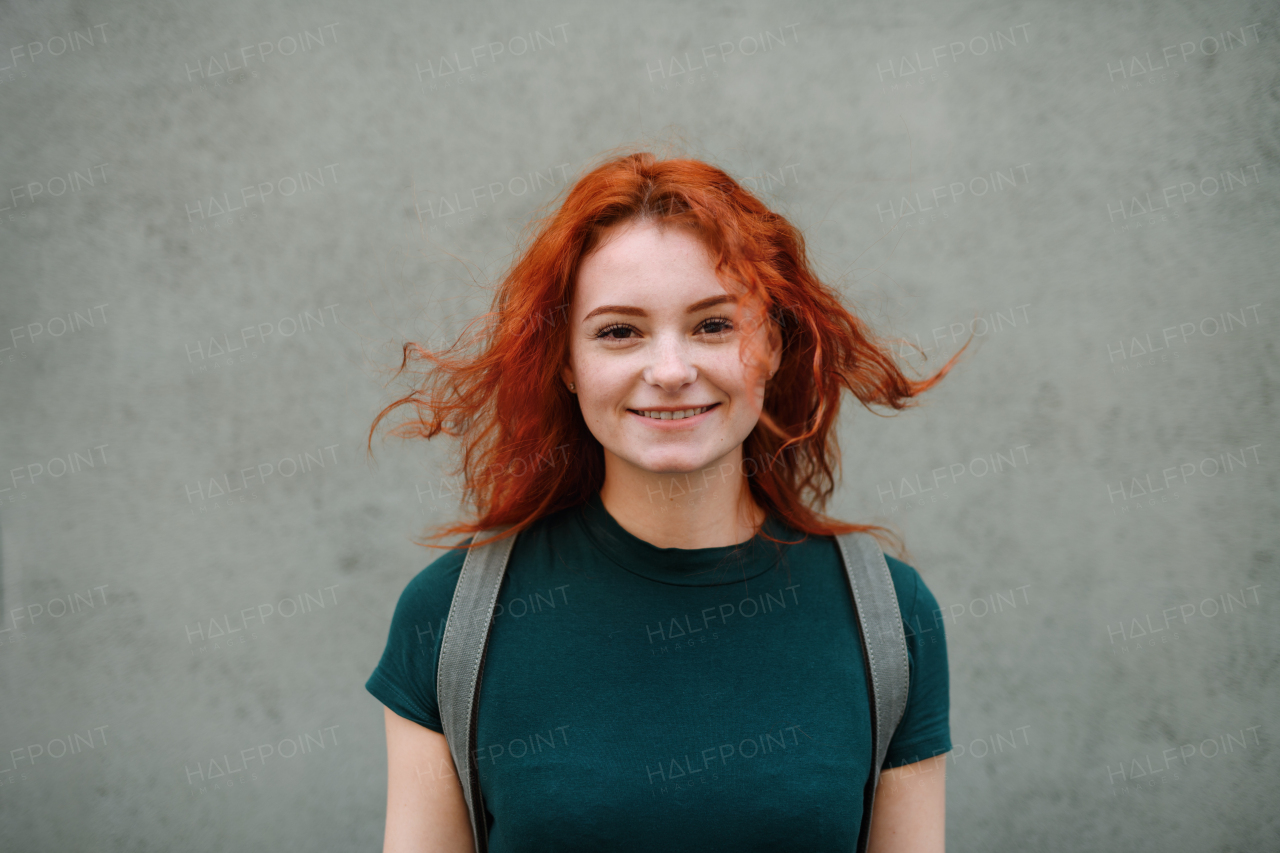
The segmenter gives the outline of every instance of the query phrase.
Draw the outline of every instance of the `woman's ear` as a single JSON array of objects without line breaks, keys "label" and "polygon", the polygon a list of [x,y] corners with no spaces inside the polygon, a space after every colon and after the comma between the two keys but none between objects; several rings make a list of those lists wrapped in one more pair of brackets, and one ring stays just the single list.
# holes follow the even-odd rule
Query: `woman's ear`
[{"label": "woman's ear", "polygon": [[775,323],[769,323],[767,336],[769,349],[769,376],[771,377],[775,375],[780,367],[783,345],[781,333],[778,327]]},{"label": "woman's ear", "polygon": [[574,385],[575,381],[572,369],[567,365],[562,368],[560,375],[567,390],[570,385]]}]

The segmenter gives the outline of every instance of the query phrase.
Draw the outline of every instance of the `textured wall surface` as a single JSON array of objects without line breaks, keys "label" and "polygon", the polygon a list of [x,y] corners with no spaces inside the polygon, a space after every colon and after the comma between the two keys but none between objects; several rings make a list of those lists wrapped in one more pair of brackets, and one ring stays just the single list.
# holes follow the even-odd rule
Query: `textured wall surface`
[{"label": "textured wall surface", "polygon": [[[679,147],[726,168],[804,230],[817,268],[880,330],[921,345],[930,368],[976,334],[966,359],[917,409],[884,419],[847,404],[841,422],[844,479],[830,510],[842,519],[893,521],[943,608],[951,649],[953,752],[948,760],[948,840],[953,850],[1280,850],[1276,480],[1280,225],[1280,17],[1274,4],[1238,2],[1114,3],[741,4],[160,2],[9,3],[0,12],[0,280],[0,613],[0,849],[19,851],[378,849],[386,790],[382,709],[362,686],[381,652],[397,594],[434,555],[411,542],[424,526],[457,516],[447,445],[366,438],[404,341],[444,343],[483,309],[523,224],[589,162],[617,146]],[[269,743],[277,757],[238,777],[212,778],[211,763]]]}]

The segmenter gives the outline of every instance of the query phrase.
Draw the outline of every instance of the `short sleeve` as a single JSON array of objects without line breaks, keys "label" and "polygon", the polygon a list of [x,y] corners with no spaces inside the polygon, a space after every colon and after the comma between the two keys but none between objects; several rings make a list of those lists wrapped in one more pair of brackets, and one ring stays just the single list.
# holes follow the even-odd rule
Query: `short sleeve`
[{"label": "short sleeve", "polygon": [[882,770],[921,761],[949,751],[952,747],[949,723],[949,674],[945,634],[936,599],[914,567],[886,555],[896,590],[903,620],[909,661],[909,688],[907,705],[902,719],[890,743]]},{"label": "short sleeve", "polygon": [[373,696],[398,715],[435,731],[443,733],[439,712],[436,684],[437,666],[443,631],[466,552],[460,549],[448,551],[424,569],[409,582],[401,594],[394,611],[386,645],[380,661],[364,686]]}]

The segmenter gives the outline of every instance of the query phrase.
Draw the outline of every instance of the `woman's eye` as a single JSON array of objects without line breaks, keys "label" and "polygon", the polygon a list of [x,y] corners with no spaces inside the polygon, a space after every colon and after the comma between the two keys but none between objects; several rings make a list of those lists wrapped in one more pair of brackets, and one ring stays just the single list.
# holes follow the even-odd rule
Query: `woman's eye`
[{"label": "woman's eye", "polygon": [[604,328],[595,335],[596,339],[602,339],[623,340],[627,338],[630,332],[634,331],[630,326],[619,324]]},{"label": "woman's eye", "polygon": [[722,334],[732,330],[732,322],[727,318],[719,317],[710,318],[704,322],[703,326],[706,331],[711,334]]}]

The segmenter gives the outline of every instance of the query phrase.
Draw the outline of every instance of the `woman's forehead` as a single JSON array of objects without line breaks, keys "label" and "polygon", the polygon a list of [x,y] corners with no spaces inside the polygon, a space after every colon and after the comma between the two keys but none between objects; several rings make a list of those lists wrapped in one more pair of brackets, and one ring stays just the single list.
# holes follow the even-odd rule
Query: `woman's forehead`
[{"label": "woman's forehead", "polygon": [[649,223],[629,224],[620,228],[583,260],[579,268],[573,291],[575,312],[586,315],[599,305],[626,300],[632,305],[683,307],[708,298],[726,294],[740,299],[746,295],[744,289],[716,272],[714,256],[697,235],[684,228],[668,228],[661,231]]}]

